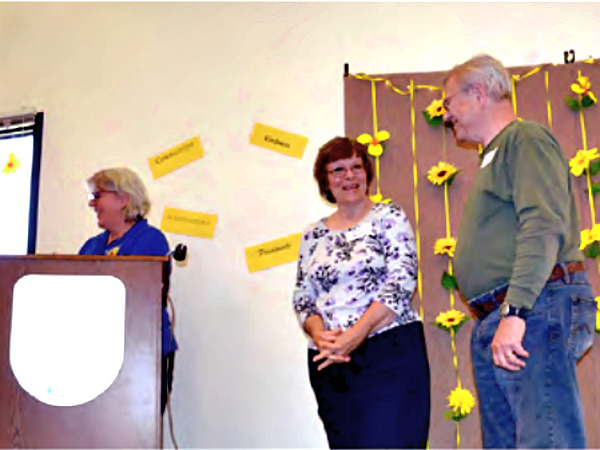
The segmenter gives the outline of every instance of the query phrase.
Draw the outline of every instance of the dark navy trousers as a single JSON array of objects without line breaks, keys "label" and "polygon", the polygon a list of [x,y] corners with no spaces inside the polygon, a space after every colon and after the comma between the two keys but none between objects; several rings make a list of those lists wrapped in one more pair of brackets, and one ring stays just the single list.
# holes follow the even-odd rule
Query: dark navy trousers
[{"label": "dark navy trousers", "polygon": [[349,363],[331,365],[319,372],[312,358],[319,353],[313,349],[308,351],[308,360],[310,380],[317,400],[319,415],[324,425],[330,448],[423,448],[427,445],[430,416],[430,375],[422,322],[415,322],[399,326],[368,339],[350,355],[352,359]]}]

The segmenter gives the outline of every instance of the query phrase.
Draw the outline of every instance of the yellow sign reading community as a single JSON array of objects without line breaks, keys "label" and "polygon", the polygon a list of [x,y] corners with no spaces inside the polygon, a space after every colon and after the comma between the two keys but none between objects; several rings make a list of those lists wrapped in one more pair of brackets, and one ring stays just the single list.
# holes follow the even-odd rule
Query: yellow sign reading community
[{"label": "yellow sign reading community", "polygon": [[199,137],[194,137],[170,149],[150,158],[147,160],[153,175],[154,179],[156,179],[196,160],[204,156],[203,149],[201,145]]},{"label": "yellow sign reading community", "polygon": [[217,220],[217,215],[190,211],[165,207],[160,227],[163,231],[192,236],[206,238],[213,238],[215,228]]},{"label": "yellow sign reading community", "polygon": [[297,260],[298,259],[299,249],[302,233],[298,233],[292,235],[247,248],[245,250],[247,265],[250,273]]},{"label": "yellow sign reading community", "polygon": [[301,159],[304,151],[308,142],[308,138],[300,135],[281,130],[258,123],[256,123],[250,137],[250,143],[257,146],[265,148],[294,157]]}]

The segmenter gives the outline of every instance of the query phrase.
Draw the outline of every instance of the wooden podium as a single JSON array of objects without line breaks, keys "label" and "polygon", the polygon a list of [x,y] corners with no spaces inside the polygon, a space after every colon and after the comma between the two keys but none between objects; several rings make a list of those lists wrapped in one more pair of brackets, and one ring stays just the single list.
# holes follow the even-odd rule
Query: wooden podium
[{"label": "wooden podium", "polygon": [[[126,257],[38,255],[32,256],[0,256],[0,448],[159,448],[162,442],[162,423],[160,409],[161,305],[163,289],[168,286],[167,271],[167,257]],[[77,406],[51,406],[36,399],[20,386],[11,368],[9,357],[14,284],[22,277],[31,274],[84,275],[113,275],[125,285],[125,345],[122,365],[112,385],[93,400]],[[64,352],[69,352],[69,343],[65,342]]]}]

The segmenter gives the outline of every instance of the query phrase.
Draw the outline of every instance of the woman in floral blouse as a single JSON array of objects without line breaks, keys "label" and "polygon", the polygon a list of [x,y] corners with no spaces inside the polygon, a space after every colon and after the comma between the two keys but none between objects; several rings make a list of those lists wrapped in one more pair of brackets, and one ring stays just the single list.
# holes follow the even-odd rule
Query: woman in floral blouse
[{"label": "woman in floral blouse", "polygon": [[322,196],[338,208],[333,214],[311,225],[304,231],[301,243],[293,305],[301,326],[309,338],[308,362],[310,379],[318,404],[318,414],[323,421],[330,448],[402,448],[426,446],[429,426],[430,394],[429,368],[421,319],[411,304],[417,278],[417,261],[414,237],[408,218],[400,206],[395,204],[373,203],[367,194],[373,178],[373,169],[364,146],[352,139],[339,137],[331,140],[320,149],[314,167],[314,174]]}]

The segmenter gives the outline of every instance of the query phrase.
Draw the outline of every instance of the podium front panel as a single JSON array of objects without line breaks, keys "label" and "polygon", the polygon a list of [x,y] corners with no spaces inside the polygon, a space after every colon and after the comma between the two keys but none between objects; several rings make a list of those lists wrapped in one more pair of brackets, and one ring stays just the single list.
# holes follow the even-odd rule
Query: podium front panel
[{"label": "podium front panel", "polygon": [[[161,306],[163,287],[166,280],[166,258],[144,257],[50,256],[0,256],[0,406],[0,447],[51,448],[156,448],[161,446],[160,385],[161,343]],[[113,383],[97,397],[83,404],[74,406],[52,406],[38,400],[21,387],[11,368],[9,351],[10,347],[13,300],[13,289],[18,280],[29,274],[80,275],[110,275],[119,279],[125,286],[125,334],[123,363]],[[65,342],[61,350],[69,353],[69,342]]]}]

